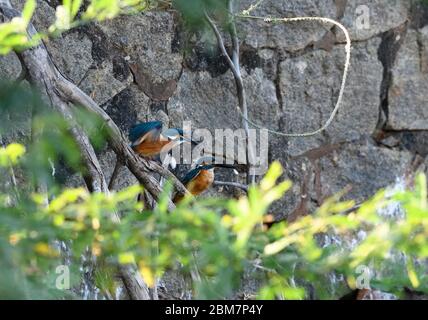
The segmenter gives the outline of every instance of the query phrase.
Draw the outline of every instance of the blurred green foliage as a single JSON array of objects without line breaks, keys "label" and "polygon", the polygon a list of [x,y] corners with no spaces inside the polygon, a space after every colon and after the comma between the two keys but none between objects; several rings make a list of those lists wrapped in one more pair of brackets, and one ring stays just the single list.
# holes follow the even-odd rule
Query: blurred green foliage
[{"label": "blurred green foliage", "polygon": [[[338,288],[331,288],[331,274],[343,275],[346,284],[353,288],[358,284],[358,266],[366,265],[378,272],[370,283],[372,287],[399,294],[404,286],[427,292],[428,220],[426,176],[419,174],[413,189],[389,194],[383,190],[355,210],[353,201],[340,201],[341,194],[326,201],[319,210],[292,223],[282,222],[266,231],[262,225],[271,204],[283,196],[290,186],[289,182],[276,183],[283,169],[275,162],[260,185],[251,187],[248,196],[237,199],[185,199],[174,212],[167,212],[166,191],[155,210],[147,211],[136,200],[136,195],[141,192],[140,186],[133,186],[109,195],[91,194],[84,188],[66,188],[52,173],[53,169],[64,166],[84,174],[78,149],[69,133],[70,124],[44,106],[38,94],[20,85],[2,83],[0,87],[0,134],[3,142],[13,139],[11,143],[0,148],[0,298],[78,298],[73,290],[59,290],[56,285],[58,265],[69,265],[72,289],[77,287],[81,278],[80,259],[88,249],[96,259],[96,283],[102,292],[114,297],[115,285],[114,277],[117,264],[136,262],[147,284],[151,285],[169,269],[188,275],[198,273],[192,280],[194,296],[200,298],[227,298],[239,289],[245,276],[257,280],[256,297],[266,299],[302,299],[308,297],[309,288],[319,298],[333,298],[339,295]],[[61,32],[83,22],[113,18],[118,14],[145,10],[160,3],[156,1],[93,0],[85,8],[80,0],[65,0],[56,10],[56,21],[49,30],[50,35]],[[0,25],[0,54],[33,45],[47,35],[38,34],[30,39],[25,32],[35,8],[36,0],[28,0],[21,16]],[[197,26],[204,23],[205,10],[219,21],[227,22],[228,13],[225,1],[203,0],[176,0],[172,2],[190,25]],[[76,117],[95,145],[101,149],[106,141],[99,118],[76,111]],[[378,214],[391,206],[401,208],[404,217],[393,219]],[[17,128],[23,130],[26,124],[35,138],[31,141],[23,135],[10,136]],[[121,212],[122,220],[119,225],[110,219],[113,211]],[[39,183],[49,185],[47,193],[36,192]],[[338,240],[328,246],[324,244],[326,236]],[[366,236],[350,245],[362,230]],[[68,244],[65,253],[62,243]]]},{"label": "blurred green foliage", "polygon": [[206,21],[205,14],[213,15],[224,25],[226,25],[228,21],[230,14],[228,8],[228,0],[172,0],[173,7],[177,9],[180,13],[187,26],[193,29],[200,30],[200,28],[206,26]]},{"label": "blurred green foliage", "polygon": [[113,18],[120,14],[131,14],[155,8],[164,1],[152,0],[92,0],[87,3],[81,0],[63,0],[61,5],[56,6],[55,20],[45,33],[40,32],[33,35],[29,36],[27,32],[27,28],[36,9],[37,5],[37,0],[27,0],[20,16],[13,18],[12,21],[0,23],[0,55],[4,55],[13,50],[22,50],[38,44],[41,39],[44,39],[52,35],[56,35],[79,25],[92,21],[100,21]]},{"label": "blurred green foliage", "polygon": [[[96,282],[102,292],[109,292],[114,297],[114,271],[117,264],[135,262],[147,284],[151,285],[168,270],[175,270],[184,274],[199,273],[192,281],[195,298],[228,298],[240,288],[245,273],[258,281],[257,297],[264,299],[284,298],[289,299],[301,299],[308,297],[307,289],[312,288],[318,298],[334,298],[339,293],[328,289],[330,273],[342,274],[350,287],[356,287],[356,267],[366,265],[385,274],[371,281],[372,287],[399,293],[404,286],[428,293],[425,264],[428,253],[428,229],[427,184],[425,175],[418,175],[414,189],[387,195],[383,190],[356,210],[352,201],[340,202],[340,195],[326,201],[322,207],[312,215],[303,217],[292,223],[281,222],[267,231],[262,225],[271,203],[283,196],[290,186],[290,182],[276,183],[282,172],[281,166],[275,162],[259,185],[251,188],[248,196],[237,199],[185,199],[174,212],[168,212],[166,198],[167,191],[154,211],[146,211],[135,199],[141,188],[136,185],[110,195],[92,194],[82,188],[66,188],[49,190],[49,206],[44,201],[46,195],[33,192],[20,192],[18,199],[13,192],[6,190],[0,194],[0,298],[64,298],[77,297],[69,290],[63,291],[56,289],[56,268],[64,263],[65,254],[57,243],[67,243],[72,262],[71,275],[72,285],[77,286],[79,277],[79,259],[88,247],[97,260]],[[11,144],[0,150],[0,164],[3,169],[9,166],[19,167],[29,156],[19,144]],[[387,219],[379,214],[380,210],[400,204],[405,215],[400,219]],[[343,239],[343,244],[324,246],[320,239],[326,235]],[[345,239],[357,239],[357,232],[363,230],[368,236],[351,247],[345,247]],[[122,220],[119,225],[110,218],[112,211],[121,211]],[[406,254],[406,260],[401,264],[394,260],[394,254],[399,252]],[[7,177],[7,170],[1,177]]]},{"label": "blurred green foliage", "polygon": [[13,50],[23,50],[38,44],[40,40],[53,36],[82,24],[94,21],[102,21],[107,19],[111,19],[121,14],[131,14],[158,8],[169,8],[171,6],[180,12],[187,26],[195,30],[199,30],[206,26],[205,14],[206,12],[211,16],[216,18],[217,22],[225,27],[228,27],[230,14],[228,8],[228,0],[91,0],[86,3],[81,0],[63,0],[61,4],[56,7],[55,20],[46,32],[39,32],[30,36],[27,34],[27,28],[37,7],[37,0],[27,0],[21,15],[8,22],[0,23],[0,55],[4,55]]}]

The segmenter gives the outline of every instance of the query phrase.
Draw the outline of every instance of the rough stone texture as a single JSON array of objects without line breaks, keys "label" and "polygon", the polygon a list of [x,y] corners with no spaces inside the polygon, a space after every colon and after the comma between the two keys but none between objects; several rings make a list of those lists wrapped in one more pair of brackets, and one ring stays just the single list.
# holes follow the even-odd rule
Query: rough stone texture
[{"label": "rough stone texture", "polygon": [[412,155],[410,152],[402,152],[376,147],[368,142],[360,144],[348,144],[341,150],[337,151],[335,155],[323,158],[320,162],[321,176],[321,181],[323,196],[329,196],[338,192],[348,186],[352,187],[351,191],[346,196],[346,198],[355,199],[356,202],[363,201],[385,186],[394,184],[397,178],[403,176],[407,168],[411,165]]},{"label": "rough stone texture", "polygon": [[49,41],[48,45],[51,54],[57,65],[63,73],[75,83],[80,84],[85,76],[86,76],[89,69],[92,65],[93,61],[91,53],[92,49],[92,43],[86,35],[75,31],[66,33],[59,37]]},{"label": "rough stone texture", "polygon": [[80,87],[89,95],[99,104],[103,104],[123,90],[132,83],[132,75],[129,73],[127,78],[122,81],[115,78],[113,71],[113,65],[111,61],[106,61],[101,63],[100,67],[95,69],[89,69],[86,75],[81,82]]},{"label": "rough stone texture", "polygon": [[[288,59],[281,63],[280,68],[281,75],[280,86],[283,104],[283,115],[282,120],[284,132],[292,133],[310,132],[322,127],[329,117],[336,103],[342,77],[345,55],[343,46],[336,46],[330,53],[322,50],[317,50],[293,59]],[[354,140],[366,135],[371,135],[375,129],[378,121],[380,98],[380,90],[383,68],[376,55],[380,41],[379,37],[364,43],[354,44],[350,72],[342,104],[335,120],[325,133],[331,142],[335,142],[346,139]],[[291,139],[289,152],[292,156],[308,150],[305,148],[317,146],[317,139]],[[313,143],[302,144],[302,140]]]},{"label": "rough stone texture", "polygon": [[[383,166],[399,167],[394,161],[408,160],[409,152],[426,156],[427,149],[422,142],[424,134],[411,131],[417,129],[427,129],[425,101],[428,63],[426,20],[419,5],[416,13],[413,1],[362,0],[348,1],[335,0],[282,1],[266,0],[251,14],[281,17],[303,16],[322,16],[339,19],[350,28],[353,44],[351,68],[342,107],[336,118],[325,133],[309,138],[287,138],[269,134],[269,161],[280,160],[285,168],[284,178],[292,179],[295,183],[288,195],[272,208],[278,216],[285,216],[302,209],[301,193],[305,191],[313,197],[302,207],[315,208],[321,201],[319,187],[321,180],[327,187],[322,194],[330,194],[343,188],[347,179],[352,180],[351,172],[358,175],[353,191],[356,196],[364,197],[393,181],[393,175],[399,176],[399,171],[391,170],[391,176],[385,174]],[[237,129],[241,127],[241,119],[236,109],[237,101],[234,80],[223,57],[205,39],[193,40],[194,46],[187,48],[183,28],[177,15],[170,12],[152,12],[117,18],[110,21],[90,24],[71,31],[47,43],[53,59],[63,73],[94,98],[113,118],[123,131],[127,131],[135,122],[158,119],[171,126],[181,126],[183,120],[191,120],[193,128],[222,129]],[[241,60],[251,119],[264,127],[285,132],[300,132],[317,129],[326,121],[336,102],[343,68],[344,57],[343,38],[335,28],[306,22],[284,25],[269,25],[261,21],[241,20],[237,28],[242,41]],[[382,34],[403,24],[410,17],[409,29],[396,59],[389,64],[379,60],[381,42],[393,41]],[[56,3],[40,0],[34,22],[39,29],[46,29],[54,19]],[[16,77],[20,70],[19,61],[11,55],[0,59],[1,75]],[[357,7],[367,5],[370,15],[370,29],[358,29],[357,19],[361,14]],[[404,131],[401,135],[390,134],[378,141],[370,140],[374,132],[391,129]],[[388,111],[387,127],[379,127],[380,107]],[[328,163],[334,158],[344,172],[341,176],[337,175],[337,167]],[[105,164],[111,171],[114,162],[107,153]],[[220,170],[219,179],[237,179]],[[239,9],[247,8],[254,0],[243,0]],[[358,155],[360,147],[366,154],[369,149],[374,158]],[[388,100],[381,100],[385,85],[389,93]],[[390,83],[383,77],[392,74]],[[132,180],[128,172],[124,171],[124,176]]]},{"label": "rough stone texture", "polygon": [[151,120],[148,116],[150,112],[149,108],[150,102],[149,98],[140,91],[136,85],[131,85],[123,90],[102,106],[109,114],[118,126],[125,132],[129,129],[130,124],[140,121],[146,121]]},{"label": "rough stone texture", "polygon": [[400,49],[395,63],[392,70],[392,82],[389,91],[389,119],[388,126],[394,130],[428,130],[428,106],[426,94],[428,91],[428,25],[422,29],[418,30],[409,30]]},{"label": "rough stone texture", "polygon": [[[294,52],[304,48],[311,43],[320,40],[326,32],[332,26],[323,26],[316,22],[300,22],[288,24],[268,24],[262,21],[256,21],[244,19],[239,24],[239,29],[245,44],[249,45],[255,48],[279,48]],[[284,17],[307,16],[320,16],[332,18],[336,18],[337,14],[337,8],[333,0],[313,0],[303,1],[295,0],[287,1],[267,0],[262,2],[258,8],[251,12],[251,15],[258,16],[268,16],[280,18]],[[241,1],[240,10],[246,9],[257,1],[251,0]]]},{"label": "rough stone texture", "polygon": [[[352,40],[366,40],[378,35],[386,31],[397,27],[407,22],[411,0],[349,0],[345,8],[344,15],[341,21],[345,27],[347,27],[350,33]],[[345,38],[342,32],[338,32],[338,41],[345,41]]]},{"label": "rough stone texture", "polygon": [[[293,218],[313,212],[326,198],[351,184],[352,188],[346,197],[362,201],[379,189],[392,184],[409,170],[414,155],[427,156],[428,108],[428,6],[417,0],[306,0],[265,0],[252,14],[280,17],[321,16],[340,19],[350,29],[353,45],[351,67],[342,107],[332,124],[324,133],[308,138],[287,138],[269,134],[269,161],[279,160],[285,169],[282,179],[292,179],[293,188],[270,209],[277,218]],[[191,39],[192,47],[186,47],[185,32],[178,15],[172,12],[150,12],[82,26],[48,42],[47,46],[55,62],[64,74],[94,98],[111,116],[123,131],[127,131],[135,122],[159,119],[169,126],[181,126],[183,120],[192,120],[192,128],[223,129],[241,129],[241,119],[236,109],[238,102],[233,78],[225,60],[205,39]],[[251,119],[264,127],[285,132],[300,132],[317,129],[326,121],[336,102],[344,64],[343,35],[335,28],[313,22],[270,25],[261,21],[241,20],[237,26],[241,41],[241,63]],[[56,1],[39,0],[37,13],[33,20],[37,28],[45,30],[54,19]],[[19,60],[12,54],[0,59],[0,77],[16,79],[21,69]],[[165,279],[165,296],[187,298],[180,289],[185,283],[173,276]],[[113,170],[116,158],[111,151],[102,150],[100,160],[108,178]],[[361,14],[356,9],[363,4],[369,8],[370,29],[359,29],[356,20]],[[137,182],[124,168],[119,175],[117,189]],[[239,192],[232,188],[213,188],[207,195],[237,196]],[[229,172],[218,170],[217,180],[240,180]],[[243,0],[241,9],[246,8],[256,0]],[[180,165],[177,173],[187,170]],[[81,181],[74,176],[73,184]],[[402,43],[396,36],[405,37]],[[396,27],[401,32],[392,32]]]},{"label": "rough stone texture", "polygon": [[[49,3],[54,1],[37,0],[37,5],[36,9],[35,14],[32,19],[32,21],[36,28],[40,31],[45,32],[51,24],[53,24],[55,20],[55,6],[60,3],[50,5]],[[20,0],[11,0],[11,3],[14,8],[21,11],[26,1]]]},{"label": "rough stone texture", "polygon": [[9,53],[8,55],[4,56],[0,56],[0,81],[3,80],[14,80],[19,77],[20,74],[22,69],[21,64],[18,58],[15,53]]},{"label": "rough stone texture", "polygon": [[117,18],[113,21],[106,21],[99,26],[107,37],[106,40],[116,47],[126,55],[129,56],[131,61],[139,63],[154,83],[162,82],[166,80],[177,79],[181,72],[181,67],[182,55],[177,52],[173,52],[173,44],[175,33],[175,24],[172,14],[164,12],[159,13],[149,13]]},{"label": "rough stone texture", "polygon": [[[230,128],[235,129],[240,128],[241,119],[237,109],[238,102],[236,94],[235,84],[231,73],[229,72],[221,76],[213,78],[208,72],[189,72],[185,70],[179,81],[176,94],[172,97],[168,104],[168,111],[174,125],[178,125],[184,120],[191,120],[194,128],[223,129]],[[276,124],[279,108],[274,82],[266,78],[261,69],[256,69],[249,73],[244,68],[243,73],[244,84],[247,92],[248,107],[254,121],[263,124]]]}]

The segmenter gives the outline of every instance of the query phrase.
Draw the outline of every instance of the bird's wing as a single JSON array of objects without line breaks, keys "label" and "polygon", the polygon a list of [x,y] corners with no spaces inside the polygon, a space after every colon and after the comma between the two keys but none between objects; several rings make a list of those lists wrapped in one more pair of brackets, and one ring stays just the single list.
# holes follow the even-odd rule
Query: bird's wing
[{"label": "bird's wing", "polygon": [[196,168],[194,169],[189,171],[181,180],[182,184],[186,186],[186,185],[200,174],[201,170],[201,168]]},{"label": "bird's wing", "polygon": [[213,168],[214,166],[211,164],[207,165],[204,165],[189,171],[181,180],[181,182],[185,185],[186,185],[195,178],[199,175],[202,170],[208,170]]},{"label": "bird's wing", "polygon": [[161,121],[152,121],[150,122],[140,123],[140,124],[133,126],[130,130],[128,135],[129,139],[132,143],[132,145],[137,145],[144,141],[148,136],[152,135],[152,139],[159,135],[162,130],[162,126],[163,126]]}]

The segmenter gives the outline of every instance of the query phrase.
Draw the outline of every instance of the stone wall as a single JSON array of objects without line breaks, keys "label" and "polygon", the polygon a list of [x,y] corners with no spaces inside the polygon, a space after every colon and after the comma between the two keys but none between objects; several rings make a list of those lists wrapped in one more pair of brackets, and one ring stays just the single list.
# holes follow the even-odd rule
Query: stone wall
[{"label": "stone wall", "polygon": [[[310,138],[287,138],[269,134],[269,161],[280,160],[286,169],[284,177],[294,181],[293,191],[275,206],[275,213],[280,216],[305,212],[317,206],[327,197],[349,185],[353,188],[348,196],[360,201],[393,182],[410,168],[416,154],[425,157],[427,152],[428,105],[428,8],[419,1],[397,0],[329,0],[287,1],[267,0],[252,14],[267,16],[322,16],[340,20],[350,31],[353,42],[351,67],[343,105],[334,122],[324,133]],[[74,29],[47,43],[51,55],[62,72],[98,102],[126,132],[134,122],[158,119],[171,126],[181,126],[184,120],[191,120],[193,128],[240,128],[241,120],[235,108],[237,103],[234,81],[225,61],[216,48],[211,33],[193,34],[185,30],[176,11],[166,11],[127,16],[101,23],[95,23]],[[268,25],[262,21],[242,20],[238,25],[244,81],[248,95],[250,118],[263,126],[284,132],[302,132],[317,129],[326,121],[337,99],[344,59],[344,35],[335,28],[314,22]],[[38,29],[45,30],[53,20],[56,2],[40,0],[34,22]],[[14,79],[20,72],[19,60],[12,54],[0,59],[0,76]],[[368,28],[361,27],[357,22],[365,8],[369,14]],[[101,157],[111,171],[112,155],[107,149]],[[127,172],[123,172],[120,185],[133,182]],[[242,0],[239,7],[246,8],[253,1]],[[15,0],[15,6],[21,7],[23,0]],[[221,173],[221,178],[234,179]]]},{"label": "stone wall", "polygon": [[[419,0],[266,0],[253,14],[268,16],[322,16],[337,19],[349,28],[353,42],[351,69],[342,108],[331,126],[322,134],[308,138],[287,138],[269,134],[269,161],[278,160],[285,166],[284,179],[291,179],[294,183],[292,191],[274,206],[273,213],[278,217],[306,214],[322,203],[323,199],[349,186],[353,187],[346,197],[362,201],[379,189],[394,183],[397,179],[410,174],[418,168],[422,169],[428,150],[428,8]],[[224,59],[217,50],[211,34],[193,34],[185,30],[176,11],[146,13],[78,27],[47,43],[50,52],[59,69],[104,108],[125,132],[136,122],[158,119],[170,126],[181,126],[183,120],[191,120],[194,128],[240,128],[241,120],[236,108],[237,100],[233,78]],[[245,20],[238,24],[241,47],[242,72],[248,96],[250,119],[264,126],[284,132],[302,132],[316,130],[327,120],[337,98],[344,59],[344,36],[335,28],[307,22],[285,25],[268,25],[263,22]],[[53,21],[56,0],[39,0],[34,23],[42,31]],[[0,57],[0,77],[17,78],[21,67],[15,55]],[[107,172],[113,171],[114,155],[106,149],[100,156]],[[356,22],[365,8],[369,10],[369,28],[363,28]],[[136,182],[124,168],[118,186]],[[241,0],[241,8],[247,7],[253,0]],[[223,189],[210,191],[230,194],[233,190]],[[235,179],[222,172],[219,179]],[[15,5],[20,6],[23,0],[15,0]]]}]

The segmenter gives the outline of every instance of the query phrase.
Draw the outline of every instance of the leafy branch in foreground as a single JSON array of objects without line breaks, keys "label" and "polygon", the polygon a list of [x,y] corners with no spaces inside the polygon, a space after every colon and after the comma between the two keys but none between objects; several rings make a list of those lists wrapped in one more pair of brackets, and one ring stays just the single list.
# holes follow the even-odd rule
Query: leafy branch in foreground
[{"label": "leafy branch in foreground", "polygon": [[[87,246],[97,260],[97,284],[106,297],[114,297],[115,282],[111,271],[115,266],[136,263],[146,283],[150,286],[169,269],[190,274],[195,263],[202,280],[193,282],[195,298],[228,298],[240,287],[243,274],[249,271],[259,284],[256,294],[259,298],[270,299],[276,298],[301,299],[306,297],[306,288],[313,287],[318,298],[334,298],[339,293],[326,290],[326,275],[333,272],[343,274],[349,287],[356,287],[355,270],[359,265],[367,265],[384,272],[370,283],[373,289],[378,288],[399,294],[404,286],[428,292],[426,271],[423,264],[428,255],[428,215],[426,177],[421,174],[416,178],[414,190],[396,192],[389,196],[384,190],[360,206],[357,211],[349,213],[354,201],[339,202],[340,195],[328,200],[317,212],[291,223],[282,222],[265,231],[262,224],[270,205],[288,190],[291,182],[275,183],[283,171],[278,163],[273,163],[266,176],[259,185],[250,187],[248,196],[237,199],[186,199],[173,212],[169,212],[166,194],[162,197],[157,207],[151,211],[143,210],[134,198],[142,189],[137,185],[109,195],[89,192],[81,188],[50,191],[50,205],[46,207],[40,194],[21,195],[20,201],[11,206],[7,190],[0,195],[0,246],[2,270],[0,281],[0,297],[5,298],[37,298],[45,288],[43,297],[62,297],[72,292],[57,290],[55,286],[55,268],[64,262],[57,243],[63,241],[70,245],[72,279],[78,279],[78,270],[74,266]],[[25,160],[22,147],[14,144],[0,150],[0,165],[5,168],[13,163],[15,167]],[[367,236],[352,247],[322,246],[323,235],[343,239],[354,239],[362,229]],[[378,213],[392,204],[402,206],[403,216],[400,220],[387,219]],[[113,210],[124,212],[121,224],[114,223],[107,215]],[[407,259],[401,263],[394,258],[398,252],[404,253]]]},{"label": "leafy branch in foreground", "polygon": [[[26,0],[21,16],[16,16],[10,21],[0,23],[0,55],[6,54],[13,50],[23,50],[36,45],[43,39],[46,39],[51,36],[55,36],[63,32],[83,24],[93,21],[102,21],[107,19],[111,19],[121,14],[131,14],[144,11],[155,8],[160,1],[152,0],[91,0],[87,5],[81,0],[64,0],[61,5],[57,5],[55,13],[55,20],[46,32],[39,32],[33,35],[27,34],[27,29],[30,23],[32,17],[35,12],[37,4],[37,0]],[[0,10],[8,10],[9,0],[0,0]]]}]

